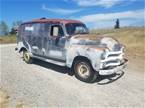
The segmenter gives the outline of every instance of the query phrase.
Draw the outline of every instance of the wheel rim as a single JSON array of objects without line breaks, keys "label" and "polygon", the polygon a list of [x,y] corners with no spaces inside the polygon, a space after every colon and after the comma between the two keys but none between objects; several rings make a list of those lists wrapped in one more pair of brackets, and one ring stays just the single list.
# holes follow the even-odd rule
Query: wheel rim
[{"label": "wheel rim", "polygon": [[77,71],[80,77],[87,78],[88,78],[88,77],[90,74],[90,70],[88,65],[83,62],[79,63],[77,67]]},{"label": "wheel rim", "polygon": [[25,61],[29,61],[30,57],[30,56],[28,52],[24,52],[24,59]]}]

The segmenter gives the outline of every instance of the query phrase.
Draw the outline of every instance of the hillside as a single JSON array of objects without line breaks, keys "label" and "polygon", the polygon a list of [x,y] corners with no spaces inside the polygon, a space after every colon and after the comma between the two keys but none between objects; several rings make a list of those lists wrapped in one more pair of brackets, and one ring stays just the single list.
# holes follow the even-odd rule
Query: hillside
[{"label": "hillside", "polygon": [[[95,30],[91,30],[91,33],[94,33],[98,35],[108,36],[113,37],[119,40],[120,42],[121,43],[125,45],[126,46],[127,54],[130,55],[134,55],[141,56],[145,55],[145,50],[144,52],[145,44],[144,45],[145,37],[145,28],[141,27],[143,28],[133,28],[129,27],[131,28],[123,28],[115,30],[116,29],[105,29]],[[0,44],[11,43],[15,43],[16,41],[16,36],[14,35],[7,35],[9,36],[0,37]]]}]

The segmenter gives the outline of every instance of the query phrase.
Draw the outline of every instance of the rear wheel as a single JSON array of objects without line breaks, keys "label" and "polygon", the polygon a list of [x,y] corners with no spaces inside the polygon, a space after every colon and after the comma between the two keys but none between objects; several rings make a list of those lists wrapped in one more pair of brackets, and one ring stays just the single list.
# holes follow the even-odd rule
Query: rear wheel
[{"label": "rear wheel", "polygon": [[23,53],[23,58],[26,63],[30,64],[34,61],[33,60],[28,51],[24,50]]},{"label": "rear wheel", "polygon": [[76,62],[75,60],[74,67],[75,77],[80,80],[86,82],[90,83],[95,81],[96,80],[96,76],[95,72],[92,67],[89,61],[87,60],[77,60]]}]

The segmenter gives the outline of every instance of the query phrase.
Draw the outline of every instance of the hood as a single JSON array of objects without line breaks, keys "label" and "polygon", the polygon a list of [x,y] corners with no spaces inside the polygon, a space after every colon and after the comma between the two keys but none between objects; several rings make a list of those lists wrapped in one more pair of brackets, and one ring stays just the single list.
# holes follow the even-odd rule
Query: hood
[{"label": "hood", "polygon": [[99,48],[106,48],[112,51],[117,50],[119,51],[121,47],[121,43],[120,45],[119,42],[117,40],[110,37],[99,36],[95,34],[87,34],[83,35],[76,35],[72,37],[70,43],[72,44],[83,45],[87,45],[91,46],[89,45],[93,46],[92,45]]}]

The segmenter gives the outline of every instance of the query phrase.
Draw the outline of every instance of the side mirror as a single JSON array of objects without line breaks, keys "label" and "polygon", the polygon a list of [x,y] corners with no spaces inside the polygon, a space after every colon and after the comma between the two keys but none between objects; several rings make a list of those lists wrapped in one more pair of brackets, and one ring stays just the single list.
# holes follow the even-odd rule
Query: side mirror
[{"label": "side mirror", "polygon": [[72,37],[69,35],[64,37],[67,39],[65,40],[68,40]]}]

